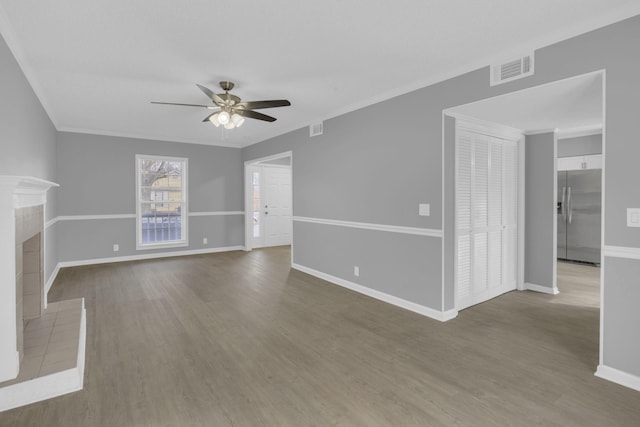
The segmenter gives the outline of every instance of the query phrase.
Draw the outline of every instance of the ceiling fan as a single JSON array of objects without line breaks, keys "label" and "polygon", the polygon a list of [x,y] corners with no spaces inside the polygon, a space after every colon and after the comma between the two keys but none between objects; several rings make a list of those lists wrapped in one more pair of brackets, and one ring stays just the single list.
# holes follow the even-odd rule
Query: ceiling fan
[{"label": "ceiling fan", "polygon": [[200,107],[218,111],[213,112],[203,119],[203,123],[209,121],[217,127],[222,125],[227,129],[232,129],[241,126],[244,122],[245,118],[250,118],[270,122],[276,121],[276,118],[253,110],[289,106],[292,104],[287,100],[272,100],[241,102],[241,98],[228,92],[235,86],[233,82],[225,81],[220,81],[219,85],[225,93],[217,94],[208,88],[198,84],[195,85],[215,104],[213,105],[190,104],[152,101],[151,104],[175,105],[179,106]]}]

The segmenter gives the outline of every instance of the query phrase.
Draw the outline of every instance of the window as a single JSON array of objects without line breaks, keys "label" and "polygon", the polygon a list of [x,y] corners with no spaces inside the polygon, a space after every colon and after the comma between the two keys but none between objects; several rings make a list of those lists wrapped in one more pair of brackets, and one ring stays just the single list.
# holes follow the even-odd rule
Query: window
[{"label": "window", "polygon": [[163,247],[188,246],[187,217],[187,159],[142,155],[136,155],[137,244],[137,249],[151,249]]}]

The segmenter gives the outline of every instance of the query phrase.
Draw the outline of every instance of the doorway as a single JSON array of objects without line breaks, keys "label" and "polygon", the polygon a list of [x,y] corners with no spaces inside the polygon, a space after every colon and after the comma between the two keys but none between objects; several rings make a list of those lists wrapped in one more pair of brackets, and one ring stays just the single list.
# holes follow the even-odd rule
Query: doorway
[{"label": "doorway", "polygon": [[[526,200],[521,205],[528,218],[523,224],[526,232],[518,246],[518,255],[522,260],[519,266],[519,271],[518,288],[553,294],[557,294],[557,262],[556,258],[558,217],[556,200],[560,197],[558,183],[557,136],[563,133],[583,131],[590,129],[602,129],[604,122],[604,70],[586,74],[510,93],[445,110],[445,115],[453,117],[456,122],[463,120],[473,120],[503,125],[520,130],[525,136],[525,150],[522,150],[524,175],[519,187]],[[454,264],[454,277],[460,268]],[[604,169],[600,179],[604,181]],[[455,306],[459,307],[457,296]]]},{"label": "doorway", "polygon": [[292,153],[288,152],[245,163],[245,250],[256,248],[275,246],[292,245]]},{"label": "doorway", "polygon": [[[469,119],[501,124],[521,130],[525,136],[522,163],[525,167],[524,186],[519,184],[525,198],[524,208],[526,220],[522,223],[526,232],[518,246],[518,257],[523,260],[517,265],[525,267],[517,274],[525,274],[523,278],[518,278],[517,288],[550,294],[544,298],[549,303],[575,306],[578,314],[592,320],[594,311],[598,309],[601,324],[599,339],[601,364],[603,336],[602,320],[603,315],[599,299],[605,284],[598,268],[586,265],[558,263],[558,217],[569,215],[569,194],[565,187],[565,207],[560,206],[564,186],[559,181],[558,139],[565,133],[600,131],[602,141],[600,158],[583,158],[579,164],[579,169],[592,169],[589,165],[592,161],[600,164],[600,174],[593,174],[603,190],[605,179],[604,157],[606,153],[605,108],[605,71],[601,70],[443,110],[443,124],[449,116],[456,122]],[[600,234],[595,260],[601,260],[600,250],[604,241],[604,209],[602,215],[592,227]],[[461,269],[454,257],[453,269],[454,287],[454,305],[456,309],[464,308],[457,293],[456,275]],[[573,215],[574,221],[580,207],[576,198],[577,184],[572,194],[575,209]],[[453,132],[445,127],[443,143],[452,141],[446,132]],[[605,195],[603,191],[596,197],[603,207]],[[454,179],[454,193],[455,197],[458,184]],[[459,202],[454,198],[454,213]]]}]

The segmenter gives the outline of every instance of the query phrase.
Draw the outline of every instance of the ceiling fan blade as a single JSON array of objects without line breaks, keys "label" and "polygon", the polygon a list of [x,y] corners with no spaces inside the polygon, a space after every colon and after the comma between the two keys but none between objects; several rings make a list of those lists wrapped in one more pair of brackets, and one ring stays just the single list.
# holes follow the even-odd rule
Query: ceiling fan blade
[{"label": "ceiling fan blade", "polygon": [[260,120],[269,122],[273,122],[277,120],[276,118],[257,112],[256,111],[240,109],[234,109],[233,112],[238,114],[244,117]]},{"label": "ceiling fan blade", "polygon": [[274,100],[256,101],[242,102],[235,105],[234,107],[239,108],[244,108],[248,110],[261,109],[280,107],[289,106],[291,105],[290,101],[282,99],[284,100]]},{"label": "ceiling fan blade", "polygon": [[195,85],[203,92],[214,102],[219,105],[224,105],[225,101],[211,90],[201,85],[197,84]]},{"label": "ceiling fan blade", "polygon": [[161,102],[157,102],[153,101],[150,103],[155,104],[170,105],[183,106],[198,107],[202,107],[211,109],[214,108],[218,108],[216,107],[198,104],[187,104],[181,103]]}]

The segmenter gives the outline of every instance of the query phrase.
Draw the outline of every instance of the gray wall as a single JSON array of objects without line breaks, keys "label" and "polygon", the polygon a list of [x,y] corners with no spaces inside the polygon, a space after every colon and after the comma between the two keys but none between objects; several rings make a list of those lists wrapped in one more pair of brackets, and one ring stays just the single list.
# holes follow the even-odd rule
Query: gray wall
[{"label": "gray wall", "polygon": [[636,376],[640,378],[640,364],[637,356],[640,352],[640,343],[637,318],[632,317],[629,313],[637,313],[640,300],[640,288],[638,279],[640,275],[640,261],[620,258],[606,257],[602,266],[604,270],[604,282],[606,286],[605,303],[607,308],[603,331],[604,365],[609,366]]},{"label": "gray wall", "polygon": [[552,132],[541,134],[525,136],[525,261],[524,282],[552,289],[554,288],[555,272],[555,265],[554,248],[556,244],[554,232],[554,222],[556,218],[556,199],[555,195],[556,183],[556,176],[554,172],[555,158],[555,134]]},{"label": "gray wall", "polygon": [[[61,185],[59,192],[59,216],[92,215],[135,214],[135,154],[141,154],[183,157],[188,158],[188,196],[189,212],[243,211],[243,175],[240,150],[232,148],[72,133],[60,132],[58,136],[58,178]],[[60,261],[74,261],[134,255],[244,245],[244,224],[242,215],[227,215],[223,216],[195,216],[189,218],[189,246],[184,248],[135,251],[135,218],[113,219],[71,220],[59,221],[59,243]],[[119,244],[120,250],[113,253],[113,244]],[[207,237],[208,245],[202,243],[203,237]]]},{"label": "gray wall", "polygon": [[280,165],[287,166],[291,164],[291,158],[289,157],[284,157],[276,159],[268,161],[262,162],[261,163],[261,164],[270,165]]},{"label": "gray wall", "polygon": [[566,157],[597,154],[602,154],[602,134],[595,134],[593,135],[588,135],[577,137],[558,139],[557,150],[557,157]]},{"label": "gray wall", "polygon": [[[635,164],[640,156],[640,144],[636,143],[636,124],[640,111],[639,61],[635,53],[640,42],[640,16],[632,18],[535,51],[536,68],[534,76],[493,87],[489,86],[489,68],[483,68],[369,107],[325,121],[323,135],[311,139],[306,127],[243,149],[243,161],[249,160],[289,150],[293,151],[294,215],[441,229],[445,226],[445,255],[452,256],[447,244],[454,216],[450,173],[445,173],[447,193],[443,199],[442,142],[442,113],[443,109],[606,68],[606,125],[605,244],[640,248],[640,228],[630,229],[625,226],[626,207],[640,206],[640,194],[635,187],[640,174]],[[442,299],[440,262],[433,262],[434,272],[416,283],[413,279],[420,276],[421,264],[386,266],[396,272],[396,283],[388,285],[389,293],[397,295],[429,295],[429,307],[448,308],[449,297]],[[635,277],[627,276],[605,280],[603,311],[605,327],[615,314],[631,324],[640,324],[640,310],[627,310],[608,303],[607,294],[617,292]],[[640,364],[640,350],[621,346],[618,340],[604,347],[605,360],[616,361],[613,368],[625,366],[617,357],[636,367]],[[418,259],[440,260],[443,255],[440,245],[424,245]],[[294,254],[309,263],[316,261],[303,252],[302,242],[294,235]],[[417,216],[417,202],[430,202],[433,216],[426,218]],[[414,260],[416,246],[397,244],[396,252]],[[444,155],[444,170],[450,171],[454,164],[453,150],[446,148]],[[326,273],[340,276],[340,265],[325,265]],[[636,336],[626,330],[621,333],[621,339],[636,340]],[[351,261],[362,255],[351,250],[343,255]],[[360,237],[350,232],[352,249]],[[369,247],[365,255],[374,254],[379,248]],[[306,236],[319,244],[322,236]],[[447,278],[444,286],[449,289],[454,284]],[[444,218],[439,215],[445,200]],[[414,287],[413,292],[406,292],[407,287]],[[378,120],[381,115],[389,120]]]},{"label": "gray wall", "polygon": [[[3,150],[0,159],[0,175],[11,175],[30,176],[56,182],[56,130],[4,40],[0,37],[0,141]],[[45,281],[49,278],[58,261],[58,256],[56,251],[55,224],[45,231]],[[45,213],[47,220],[56,217],[56,190],[49,190],[47,209]]]}]

